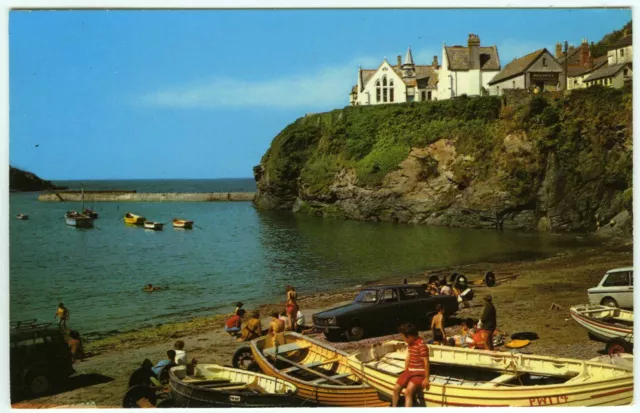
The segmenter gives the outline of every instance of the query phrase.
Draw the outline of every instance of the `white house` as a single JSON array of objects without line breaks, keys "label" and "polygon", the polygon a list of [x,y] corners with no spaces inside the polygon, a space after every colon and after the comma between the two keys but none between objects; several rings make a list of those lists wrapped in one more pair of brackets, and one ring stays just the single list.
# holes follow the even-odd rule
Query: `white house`
[{"label": "white house", "polygon": [[491,95],[502,95],[505,89],[527,89],[533,90],[537,88],[540,91],[551,91],[560,90],[564,81],[564,70],[562,66],[554,56],[553,57],[545,47],[520,58],[515,59],[504,67],[489,83]]},{"label": "white house", "polygon": [[459,46],[449,46],[443,45],[442,58],[442,64],[438,71],[438,99],[446,99],[463,95],[484,95],[488,89],[488,83],[501,69],[498,51],[495,45],[484,47],[480,45],[480,38],[474,34],[469,34],[467,47]]},{"label": "white house", "polygon": [[604,86],[608,86],[616,88],[621,88],[627,83],[632,81],[632,36],[625,32],[625,36],[620,40],[611,46],[607,53],[607,64],[603,65],[589,73],[589,75],[585,77],[583,81],[586,86],[600,85]]},{"label": "white house", "polygon": [[350,102],[351,106],[366,105],[371,105],[433,100],[436,96],[438,78],[437,77],[438,61],[435,55],[432,65],[415,65],[411,51],[409,47],[403,63],[400,56],[397,57],[397,65],[391,65],[385,58],[377,69],[358,69],[357,83],[352,89],[350,95]]}]

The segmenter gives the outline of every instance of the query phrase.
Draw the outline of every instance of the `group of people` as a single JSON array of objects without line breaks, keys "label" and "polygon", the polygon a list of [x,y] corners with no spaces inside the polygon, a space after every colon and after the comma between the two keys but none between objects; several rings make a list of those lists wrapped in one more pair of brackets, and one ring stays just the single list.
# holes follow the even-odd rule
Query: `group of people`
[{"label": "group of people", "polygon": [[[144,360],[141,366],[131,376],[129,380],[129,387],[140,385],[144,385],[154,387],[163,381],[163,375],[165,380],[167,380],[165,373],[172,367],[179,365],[187,365],[187,359],[186,350],[184,350],[185,344],[181,339],[174,343],[174,347],[166,352],[167,358],[160,361],[154,365],[148,358]],[[192,360],[192,365],[196,365],[196,360]]]},{"label": "group of people", "polygon": [[[430,372],[429,351],[416,326],[412,324],[402,324],[399,329],[404,341],[408,345],[408,349],[403,371],[399,376],[396,382],[392,399],[392,407],[397,407],[403,390],[405,390],[405,407],[412,407],[415,395],[430,388]],[[433,344],[458,345],[464,347],[472,347],[493,350],[493,334],[497,326],[497,315],[495,307],[492,302],[492,297],[489,295],[484,298],[485,304],[481,317],[477,324],[471,318],[467,318],[462,324],[462,335],[447,338],[444,328],[444,308],[439,305],[437,307],[437,314],[433,317],[431,325],[433,333]]]},{"label": "group of people", "polygon": [[[297,292],[293,286],[287,285],[285,291],[286,295],[285,310],[280,312],[276,311],[271,313],[272,320],[266,333],[272,335],[286,331],[293,331],[300,332],[305,324],[304,316],[299,308]],[[248,321],[243,324],[243,319],[246,313],[241,302],[237,302],[234,312],[225,322],[224,330],[231,336],[236,337],[237,341],[250,341],[263,335],[262,325],[260,319],[260,314],[257,310],[252,312]]]},{"label": "group of people", "polygon": [[459,298],[461,292],[457,285],[450,286],[446,281],[446,278],[441,281],[435,280],[427,284],[423,284],[422,286],[429,295],[453,295]]}]

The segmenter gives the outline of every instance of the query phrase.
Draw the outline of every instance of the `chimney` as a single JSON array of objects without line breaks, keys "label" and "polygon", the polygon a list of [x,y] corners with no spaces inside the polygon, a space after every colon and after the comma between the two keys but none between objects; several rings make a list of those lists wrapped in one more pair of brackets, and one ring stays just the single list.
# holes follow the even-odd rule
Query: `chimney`
[{"label": "chimney", "polygon": [[587,41],[587,39],[583,39],[581,45],[580,58],[580,62],[581,66],[586,68],[589,67],[589,63],[590,51],[589,45]]},{"label": "chimney", "polygon": [[398,67],[401,67],[402,63],[401,62],[401,55],[398,55],[397,58],[397,63]]},{"label": "chimney", "polygon": [[436,54],[433,59],[432,66],[437,69],[438,68],[439,68],[438,58]]},{"label": "chimney", "polygon": [[469,56],[469,69],[480,69],[480,52],[479,50],[480,46],[480,40],[478,36],[474,34],[469,34],[468,40]]},{"label": "chimney", "polygon": [[559,41],[556,45],[555,52],[555,57],[558,59],[562,57],[563,56],[562,45]]}]

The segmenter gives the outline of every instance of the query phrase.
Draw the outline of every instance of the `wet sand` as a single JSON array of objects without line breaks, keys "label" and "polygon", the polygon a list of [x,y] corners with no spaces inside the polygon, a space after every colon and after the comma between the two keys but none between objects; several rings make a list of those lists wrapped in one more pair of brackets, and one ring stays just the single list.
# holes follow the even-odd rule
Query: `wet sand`
[{"label": "wet sand", "polygon": [[[457,320],[469,317],[478,319],[482,311],[482,296],[491,294],[498,313],[498,329],[508,334],[524,331],[534,331],[541,337],[521,351],[527,353],[583,359],[597,357],[605,344],[589,340],[586,331],[570,318],[569,306],[587,302],[587,289],[596,285],[608,269],[633,265],[633,244],[627,243],[572,251],[541,260],[498,263],[482,263],[427,272],[408,279],[409,283],[423,284],[433,273],[450,274],[454,270],[466,275],[470,281],[481,280],[486,271],[492,270],[498,279],[511,278],[500,282],[495,287],[473,286],[475,296],[468,308],[460,310],[457,315],[449,320],[448,335],[458,332]],[[222,330],[225,317],[218,315],[182,323],[159,326],[109,337],[89,343],[84,348],[91,355],[84,361],[75,364],[76,373],[65,388],[56,394],[31,400],[21,400],[30,407],[59,405],[94,404],[99,407],[120,406],[130,375],[146,357],[155,362],[166,357],[166,352],[178,338],[185,341],[188,359],[195,358],[201,363],[214,363],[230,365],[233,353],[241,345]],[[308,325],[313,313],[351,301],[362,286],[356,286],[338,291],[304,296],[304,288],[299,286],[300,304]],[[344,350],[350,351],[398,336],[369,338],[356,342],[338,342],[331,345]],[[285,306],[275,303],[258,308],[264,316]],[[379,283],[400,283],[403,277],[392,277]],[[263,317],[263,327],[267,328],[269,317]],[[562,309],[551,309],[552,304],[560,305]],[[423,332],[423,337],[430,338],[431,332]],[[313,335],[320,340],[325,338],[321,335]],[[245,309],[251,310],[247,302]]]}]

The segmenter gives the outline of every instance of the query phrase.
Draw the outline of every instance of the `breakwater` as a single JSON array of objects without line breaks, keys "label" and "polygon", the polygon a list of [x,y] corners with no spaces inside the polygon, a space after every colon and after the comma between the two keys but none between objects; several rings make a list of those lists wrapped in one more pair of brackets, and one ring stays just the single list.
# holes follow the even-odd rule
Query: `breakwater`
[{"label": "breakwater", "polygon": [[[134,191],[85,191],[84,196],[84,202],[210,202],[233,201],[249,202],[253,200],[255,192],[224,192],[202,193],[138,193]],[[38,196],[38,201],[49,202],[81,202],[83,196],[81,192],[64,191],[60,192],[43,193]]]}]

